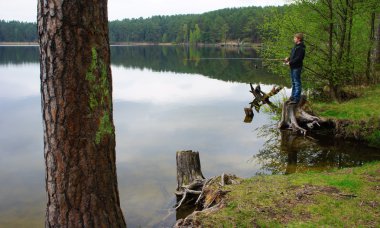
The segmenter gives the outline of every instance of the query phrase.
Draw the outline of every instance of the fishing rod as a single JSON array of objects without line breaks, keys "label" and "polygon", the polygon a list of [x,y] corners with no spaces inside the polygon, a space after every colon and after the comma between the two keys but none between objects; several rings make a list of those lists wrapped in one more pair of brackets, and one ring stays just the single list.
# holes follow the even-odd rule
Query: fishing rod
[{"label": "fishing rod", "polygon": [[272,59],[256,58],[238,58],[240,57],[235,58],[231,57],[232,58],[225,58],[215,57],[211,57],[209,58],[199,58],[185,59],[183,59],[188,61],[203,60],[258,60],[275,61],[284,61],[284,59]]}]

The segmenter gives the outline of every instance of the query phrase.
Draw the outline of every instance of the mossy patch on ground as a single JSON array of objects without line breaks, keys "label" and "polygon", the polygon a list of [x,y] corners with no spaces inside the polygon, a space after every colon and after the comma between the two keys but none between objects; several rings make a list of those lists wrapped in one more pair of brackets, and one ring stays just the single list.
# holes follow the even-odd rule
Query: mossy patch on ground
[{"label": "mossy patch on ground", "polygon": [[259,176],[244,180],[241,184],[227,186],[223,188],[232,192],[227,194],[225,207],[217,212],[206,215],[201,215],[195,219],[205,227],[281,227],[285,226],[294,227],[314,227],[318,226],[339,227],[375,227],[380,225],[380,162],[374,162],[361,167],[321,172],[300,173],[288,175],[281,175]]}]

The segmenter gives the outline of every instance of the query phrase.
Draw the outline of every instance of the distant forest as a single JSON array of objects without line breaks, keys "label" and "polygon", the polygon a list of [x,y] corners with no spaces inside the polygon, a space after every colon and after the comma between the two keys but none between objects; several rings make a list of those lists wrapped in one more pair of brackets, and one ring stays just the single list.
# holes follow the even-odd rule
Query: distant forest
[{"label": "distant forest", "polygon": [[[270,16],[274,9],[278,11],[279,7],[244,7],[242,8],[228,8],[200,14],[165,16],[155,16],[148,18],[128,19],[112,21],[109,22],[109,30],[110,42],[148,42],[195,43],[217,43],[230,41],[261,42],[259,27],[263,24],[265,18]],[[0,20],[0,42],[35,42],[38,40],[36,23],[32,23]]]}]

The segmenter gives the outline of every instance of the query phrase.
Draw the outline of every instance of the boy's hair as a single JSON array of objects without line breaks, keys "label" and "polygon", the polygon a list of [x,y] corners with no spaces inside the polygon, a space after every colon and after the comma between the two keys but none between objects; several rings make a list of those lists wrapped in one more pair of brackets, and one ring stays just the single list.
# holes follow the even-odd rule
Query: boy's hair
[{"label": "boy's hair", "polygon": [[303,33],[297,33],[293,36],[295,37],[299,39],[301,40],[299,41],[303,41],[303,35],[304,37]]}]

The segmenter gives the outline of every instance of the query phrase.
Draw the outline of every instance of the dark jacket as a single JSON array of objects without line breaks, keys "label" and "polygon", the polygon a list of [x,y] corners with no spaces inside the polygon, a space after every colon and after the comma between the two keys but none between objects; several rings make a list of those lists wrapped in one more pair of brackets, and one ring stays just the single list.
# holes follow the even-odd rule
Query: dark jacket
[{"label": "dark jacket", "polygon": [[301,43],[297,44],[293,47],[291,52],[289,64],[290,68],[294,69],[295,68],[301,68],[303,65],[303,60],[305,56],[305,51],[306,47],[302,41]]}]

